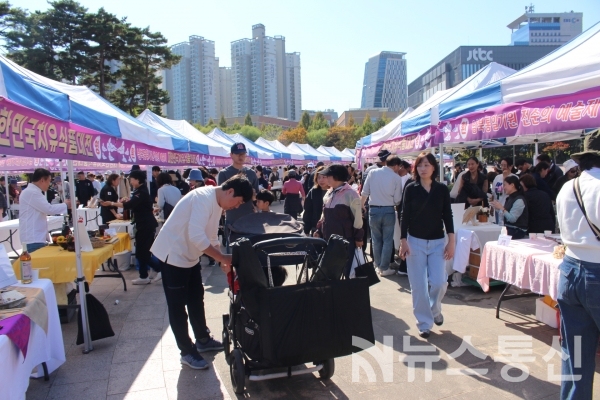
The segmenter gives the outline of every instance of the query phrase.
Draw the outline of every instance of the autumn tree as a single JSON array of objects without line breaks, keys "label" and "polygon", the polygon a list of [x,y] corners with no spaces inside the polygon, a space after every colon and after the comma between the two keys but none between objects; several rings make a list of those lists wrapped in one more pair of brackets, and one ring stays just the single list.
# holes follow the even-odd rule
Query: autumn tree
[{"label": "autumn tree", "polygon": [[307,143],[307,133],[306,129],[302,126],[298,126],[298,127],[288,130],[282,132],[278,139],[282,143],[285,145],[288,145],[293,142],[303,144]]},{"label": "autumn tree", "polygon": [[351,127],[353,127],[355,124],[355,120],[352,114],[350,112],[348,119],[348,123],[347,121],[346,126]]},{"label": "autumn tree", "polygon": [[326,140],[326,146],[332,146],[338,149],[350,148],[354,148],[356,140],[355,137],[355,127],[350,127],[334,126],[329,129],[327,133]]},{"label": "autumn tree", "polygon": [[544,147],[543,150],[545,152],[551,153],[553,156],[554,163],[556,163],[556,159],[558,154],[567,150],[570,148],[570,144],[563,142],[555,142],[551,144]]},{"label": "autumn tree", "polygon": [[365,135],[369,135],[375,131],[374,126],[371,120],[370,114],[366,113],[363,121],[362,124],[363,131]]}]

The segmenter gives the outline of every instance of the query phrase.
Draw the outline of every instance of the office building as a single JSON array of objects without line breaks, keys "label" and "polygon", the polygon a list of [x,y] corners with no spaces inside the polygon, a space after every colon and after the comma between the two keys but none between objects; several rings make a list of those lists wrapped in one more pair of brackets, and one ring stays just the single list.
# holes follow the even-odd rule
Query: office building
[{"label": "office building", "polygon": [[495,62],[516,70],[521,69],[546,55],[558,47],[557,45],[535,46],[460,46],[408,85],[408,106],[413,108],[417,107],[439,90],[445,90],[455,86],[491,62]]},{"label": "office building", "polygon": [[301,108],[300,63],[300,53],[285,53],[285,38],[281,36],[270,37],[265,35],[265,25],[257,24],[252,27],[252,39],[239,39],[231,43],[231,55],[232,99],[233,117],[241,117],[247,114],[271,116],[283,118],[296,119],[300,118],[299,112]]},{"label": "office building", "polygon": [[219,79],[220,75],[218,61],[215,55],[215,43],[200,36],[190,36],[189,41],[172,46],[172,52],[182,57],[180,62],[164,72],[165,85],[171,100],[167,107],[167,116],[172,119],[180,119],[205,125],[211,118],[214,120],[220,117],[219,88]]},{"label": "office building", "polygon": [[405,53],[384,51],[370,58],[365,65],[362,96],[361,104],[361,108],[386,108],[391,111],[400,111],[407,108],[407,99],[408,95],[407,82],[407,68],[406,64]]},{"label": "office building", "polygon": [[512,31],[511,38],[511,45],[518,46],[527,46],[531,45],[542,46],[551,46],[562,45],[581,33],[582,33],[582,24],[583,14],[574,12],[556,13],[536,13],[533,6],[526,7],[525,13],[507,26]]}]

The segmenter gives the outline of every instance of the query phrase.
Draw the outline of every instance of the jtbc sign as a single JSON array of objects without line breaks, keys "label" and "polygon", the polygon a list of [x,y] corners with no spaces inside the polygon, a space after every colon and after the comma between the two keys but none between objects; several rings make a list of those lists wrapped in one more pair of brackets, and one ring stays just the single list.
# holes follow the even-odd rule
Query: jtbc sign
[{"label": "jtbc sign", "polygon": [[477,49],[469,50],[468,57],[466,61],[472,61],[470,60],[479,61],[493,61],[493,50],[486,50],[479,48]]}]

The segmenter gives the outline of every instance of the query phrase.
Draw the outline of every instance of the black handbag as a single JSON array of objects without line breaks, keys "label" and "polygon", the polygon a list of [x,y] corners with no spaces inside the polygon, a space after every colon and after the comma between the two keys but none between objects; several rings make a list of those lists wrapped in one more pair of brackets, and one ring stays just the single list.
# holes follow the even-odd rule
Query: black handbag
[{"label": "black handbag", "polygon": [[[87,292],[86,297],[86,301],[90,335],[92,341],[114,336],[114,332],[112,329],[107,311],[101,302],[91,294]],[[78,332],[76,344],[79,345],[84,343],[83,334],[81,313],[78,311]]]},{"label": "black handbag", "polygon": [[[367,255],[363,252],[366,263],[359,265],[355,268],[355,277],[364,277],[368,279],[369,287],[380,282],[380,280],[375,269],[373,261],[368,261],[367,260]],[[354,256],[358,264],[358,259],[355,252]]]}]

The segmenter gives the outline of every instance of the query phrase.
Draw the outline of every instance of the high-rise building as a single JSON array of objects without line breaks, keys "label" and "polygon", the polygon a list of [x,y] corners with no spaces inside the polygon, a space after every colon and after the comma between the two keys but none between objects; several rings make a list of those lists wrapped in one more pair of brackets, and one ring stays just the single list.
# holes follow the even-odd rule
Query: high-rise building
[{"label": "high-rise building", "polygon": [[[231,43],[231,55],[232,97],[233,117],[240,117],[247,114],[273,116],[284,118],[296,119],[300,118],[299,112],[301,108],[300,99],[300,62],[299,53],[285,54],[285,38],[281,36],[270,37],[265,35],[265,26],[261,24],[252,26],[252,38],[238,40]],[[293,78],[288,78],[288,71],[294,74]],[[294,85],[293,89],[289,86],[291,81]],[[293,100],[294,106],[289,105]]]},{"label": "high-rise building", "polygon": [[408,95],[407,82],[407,69],[405,55],[406,53],[384,51],[370,58],[365,65],[365,69],[361,104],[361,108],[387,108],[391,111],[399,111],[407,108],[407,99]]},{"label": "high-rise building", "polygon": [[220,77],[218,60],[215,56],[215,43],[200,36],[194,36],[189,37],[189,42],[184,42],[172,46],[172,52],[183,57],[180,62],[164,72],[165,85],[171,100],[167,107],[167,117],[175,119],[182,119],[195,123],[206,124],[212,117],[213,121],[220,116],[219,85],[219,77]]},{"label": "high-rise building", "polygon": [[233,116],[232,88],[232,71],[230,67],[220,67],[219,70],[219,117],[223,114],[226,118]]},{"label": "high-rise building", "polygon": [[511,38],[511,45],[518,46],[526,46],[530,45],[543,46],[551,46],[562,45],[581,33],[582,33],[582,24],[583,14],[574,12],[556,13],[535,13],[533,5],[525,8],[525,13],[507,26],[512,31]]},{"label": "high-rise building", "polygon": [[300,57],[300,53],[286,53],[286,87],[285,96],[287,109],[286,112],[287,118],[296,121],[300,120],[302,112],[301,111],[301,78]]}]

